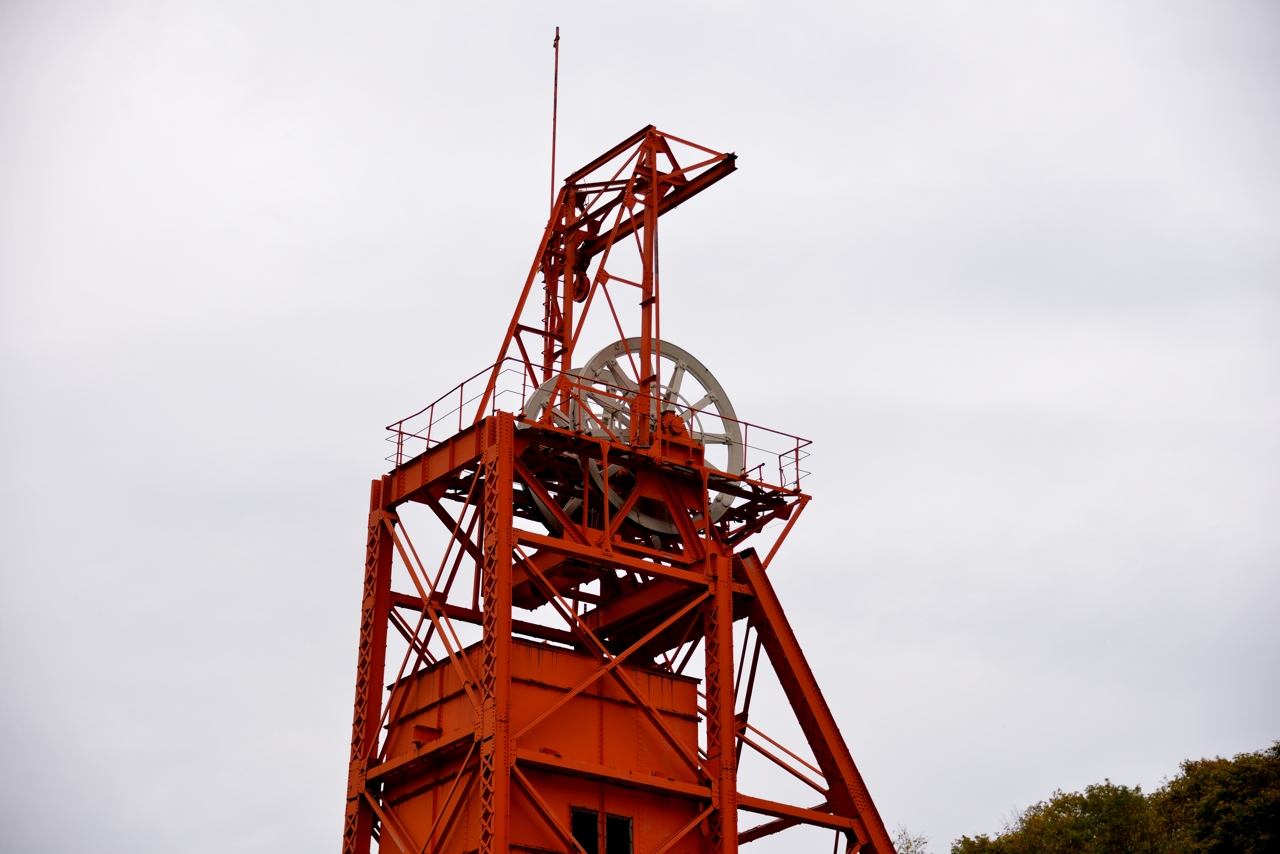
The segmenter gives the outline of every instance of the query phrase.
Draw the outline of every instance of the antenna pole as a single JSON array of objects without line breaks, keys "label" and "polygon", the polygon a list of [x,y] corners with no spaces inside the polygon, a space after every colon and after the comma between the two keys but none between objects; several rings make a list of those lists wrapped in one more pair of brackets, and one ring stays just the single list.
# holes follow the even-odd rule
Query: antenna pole
[{"label": "antenna pole", "polygon": [[556,198],[555,179],[556,146],[557,126],[558,94],[558,76],[559,44],[560,38],[559,27],[557,26],[553,43],[554,53],[553,109],[552,124],[551,163],[551,182],[550,199],[551,207],[554,208]]}]

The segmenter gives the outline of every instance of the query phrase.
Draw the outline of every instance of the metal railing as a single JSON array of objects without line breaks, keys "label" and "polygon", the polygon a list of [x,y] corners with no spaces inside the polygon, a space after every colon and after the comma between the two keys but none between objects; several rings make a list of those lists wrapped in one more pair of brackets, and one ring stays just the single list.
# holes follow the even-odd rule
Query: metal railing
[{"label": "metal railing", "polygon": [[[533,424],[539,416],[524,413],[532,398],[545,383],[536,383],[525,361],[510,357],[473,374],[424,408],[389,425],[387,441],[395,444],[395,451],[385,459],[397,467],[429,450],[478,420],[478,415],[489,416],[502,411],[513,413],[519,422]],[[743,460],[741,478],[764,486],[798,492],[800,483],[810,472],[801,466],[809,456],[810,440],[725,416],[713,411],[693,409],[676,401],[662,401],[662,410],[676,410],[689,425],[703,417],[738,427]],[[568,373],[554,377],[554,390],[547,388],[539,405],[545,424],[627,444],[629,437],[610,427],[607,412],[630,410],[635,391]],[[494,391],[485,401],[485,391],[496,366],[497,370]],[[560,413],[546,413],[547,405],[553,403]],[[478,412],[482,402],[486,411]]]}]

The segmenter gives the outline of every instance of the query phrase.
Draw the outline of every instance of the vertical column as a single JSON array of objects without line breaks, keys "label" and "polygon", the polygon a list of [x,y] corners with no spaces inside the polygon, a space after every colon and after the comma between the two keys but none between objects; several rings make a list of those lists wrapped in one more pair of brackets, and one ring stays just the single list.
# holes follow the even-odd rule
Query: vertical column
[{"label": "vertical column", "polygon": [[714,596],[707,604],[705,615],[705,653],[708,741],[708,766],[715,779],[720,808],[710,816],[710,844],[708,850],[717,854],[737,851],[737,800],[735,750],[736,736],[733,661],[732,566],[729,557],[713,552],[708,555],[709,573],[713,576]]},{"label": "vertical column", "polygon": [[482,558],[483,631],[481,686],[483,690],[481,717],[480,770],[481,793],[479,854],[507,854],[509,842],[510,783],[511,746],[510,741],[511,568],[513,548],[512,525],[513,500],[512,496],[514,427],[511,414],[499,412],[487,421],[488,445],[481,459],[484,493],[483,502],[484,524]]},{"label": "vertical column", "polygon": [[372,485],[367,535],[366,558],[347,798],[343,840],[343,854],[369,854],[374,815],[371,808],[363,796],[369,759],[377,756],[390,599],[390,579],[394,549],[389,531],[395,517],[383,509],[381,481],[375,480]]},{"label": "vertical column", "polygon": [[[559,303],[560,279],[565,275],[564,254],[565,195],[561,194],[557,203],[553,202],[548,235],[551,239],[544,248],[540,263],[544,279],[544,308],[542,346],[542,376],[543,382],[553,375],[555,363],[556,339],[560,333],[563,322]],[[571,286],[566,281],[566,290],[571,290]]]},{"label": "vertical column", "polygon": [[[564,290],[560,322],[561,338],[559,344],[559,370],[568,371],[573,367],[574,303],[578,296],[578,279],[581,274],[578,270],[578,258],[577,249],[581,242],[581,233],[573,232],[567,241],[564,268]],[[574,209],[569,205],[566,221],[571,217]],[[564,411],[568,411],[568,400],[563,403]]]},{"label": "vertical column", "polygon": [[652,131],[640,149],[637,161],[637,173],[647,172],[643,216],[641,325],[638,375],[639,391],[633,396],[631,434],[633,445],[643,448],[651,444],[651,432],[656,422],[657,414],[656,397],[658,393],[656,386],[657,374],[653,360],[653,352],[656,264],[656,232],[658,220],[658,205],[662,192],[656,165],[657,149]]}]

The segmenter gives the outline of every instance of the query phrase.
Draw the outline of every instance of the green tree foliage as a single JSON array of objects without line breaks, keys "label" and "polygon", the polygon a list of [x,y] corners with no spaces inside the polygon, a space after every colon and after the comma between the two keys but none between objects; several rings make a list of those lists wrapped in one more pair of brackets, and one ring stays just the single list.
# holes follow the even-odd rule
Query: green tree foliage
[{"label": "green tree foliage", "polygon": [[1179,775],[1148,796],[1139,789],[1107,782],[1087,787],[1083,793],[1055,792],[1048,801],[1037,803],[1020,814],[996,838],[964,836],[951,845],[951,854],[1280,854],[1280,741],[1267,750],[1239,755],[1231,760],[1219,758],[1184,762]]},{"label": "green tree foliage", "polygon": [[1280,741],[1267,750],[1241,755],[1232,760],[1218,758],[1183,762],[1181,774],[1152,795],[1150,799],[1153,816],[1163,837],[1170,840],[1172,849],[1183,854],[1280,854]]}]

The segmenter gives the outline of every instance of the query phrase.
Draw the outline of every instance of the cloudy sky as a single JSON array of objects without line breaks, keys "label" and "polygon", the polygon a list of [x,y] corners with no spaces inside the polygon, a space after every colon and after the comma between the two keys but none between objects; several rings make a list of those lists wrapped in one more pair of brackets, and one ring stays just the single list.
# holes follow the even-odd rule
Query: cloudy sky
[{"label": "cloudy sky", "polygon": [[[342,824],[368,480],[383,469],[382,425],[417,408],[492,359],[547,213],[551,31],[563,27],[560,162],[565,172],[647,123],[739,156],[739,172],[663,221],[664,334],[711,366],[745,419],[814,438],[812,505],[771,571],[886,822],[929,835],[937,852],[962,833],[993,832],[1014,808],[1104,779],[1152,789],[1184,759],[1261,749],[1280,731],[1280,10],[1271,2],[943,2],[595,4],[32,2],[0,3],[0,472],[0,822],[14,851],[335,851]],[[760,706],[787,729],[776,694]]]}]

